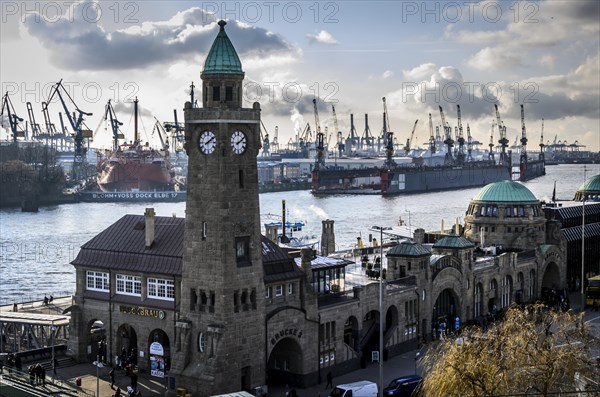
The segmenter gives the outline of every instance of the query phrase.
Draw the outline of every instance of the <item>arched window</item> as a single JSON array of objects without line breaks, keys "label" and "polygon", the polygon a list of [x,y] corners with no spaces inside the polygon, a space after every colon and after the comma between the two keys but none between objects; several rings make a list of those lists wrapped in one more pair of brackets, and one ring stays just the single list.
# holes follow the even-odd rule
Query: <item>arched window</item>
[{"label": "arched window", "polygon": [[528,297],[530,301],[534,301],[535,299],[535,271],[533,268],[530,272],[529,279]]},{"label": "arched window", "polygon": [[474,309],[474,317],[478,317],[482,315],[483,311],[483,287],[481,283],[477,283],[475,289],[475,294],[474,298],[475,302]]},{"label": "arched window", "polygon": [[506,308],[506,307],[510,306],[511,302],[512,290],[512,278],[508,275],[502,279],[502,285],[501,306],[502,308]]}]

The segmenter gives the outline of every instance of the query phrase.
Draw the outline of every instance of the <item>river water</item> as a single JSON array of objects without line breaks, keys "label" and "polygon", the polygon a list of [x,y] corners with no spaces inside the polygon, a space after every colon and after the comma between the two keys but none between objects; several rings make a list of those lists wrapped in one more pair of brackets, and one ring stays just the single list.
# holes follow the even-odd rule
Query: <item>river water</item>
[{"label": "river water", "polygon": [[[0,210],[0,304],[37,299],[47,294],[57,296],[73,292],[75,288],[75,272],[71,262],[79,252],[79,247],[125,214],[143,214],[146,207],[154,206],[157,216],[184,216],[185,207],[183,203],[87,203],[67,204],[42,208],[38,213],[23,213],[18,209]],[[315,197],[308,191],[264,193],[260,195],[261,214],[281,214],[282,200],[286,200],[288,221],[301,221],[307,223],[301,235],[321,235],[321,219],[335,220],[336,250],[351,248],[359,234],[366,238],[372,226],[392,226],[397,224],[400,217],[414,228],[421,227],[427,230],[439,230],[444,219],[446,228],[455,223],[457,216],[462,221],[470,200],[481,189],[473,188],[461,190],[390,197],[345,195],[325,197]],[[559,165],[546,167],[546,176],[524,183],[539,200],[550,200],[555,182],[557,200],[571,200],[584,179],[584,165]],[[585,165],[585,176],[600,174],[600,165]]]}]

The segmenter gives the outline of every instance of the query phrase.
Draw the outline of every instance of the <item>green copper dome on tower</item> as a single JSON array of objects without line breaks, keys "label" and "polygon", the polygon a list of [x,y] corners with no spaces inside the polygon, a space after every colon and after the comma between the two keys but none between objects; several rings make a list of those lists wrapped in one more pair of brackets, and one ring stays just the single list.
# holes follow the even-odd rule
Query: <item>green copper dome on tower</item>
[{"label": "green copper dome on tower", "polygon": [[203,74],[243,74],[241,62],[232,43],[231,42],[224,29],[226,22],[221,19],[218,23],[220,30],[212,45],[204,64]]},{"label": "green copper dome on tower", "polygon": [[578,189],[574,200],[579,201],[583,201],[585,196],[585,200],[600,201],[600,174],[591,177],[586,180]]},{"label": "green copper dome on tower", "polygon": [[511,202],[509,203],[517,202],[521,203],[530,202],[537,202],[539,201],[531,192],[528,188],[518,182],[510,181],[501,181],[499,182],[491,183],[482,188],[479,192],[472,200],[476,202],[491,202],[496,203]]}]

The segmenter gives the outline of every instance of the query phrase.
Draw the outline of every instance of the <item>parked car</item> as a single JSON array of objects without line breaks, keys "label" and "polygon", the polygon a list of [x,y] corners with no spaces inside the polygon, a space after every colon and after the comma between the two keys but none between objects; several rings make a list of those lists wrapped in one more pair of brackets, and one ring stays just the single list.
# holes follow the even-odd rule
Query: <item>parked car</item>
[{"label": "parked car", "polygon": [[391,381],[391,383],[384,389],[383,394],[384,396],[407,397],[412,397],[416,396],[421,385],[423,381],[423,377],[416,375],[410,375],[397,378]]},{"label": "parked car", "polygon": [[341,384],[335,387],[331,392],[330,397],[378,397],[378,389],[377,384],[369,381],[359,381],[354,383]]}]

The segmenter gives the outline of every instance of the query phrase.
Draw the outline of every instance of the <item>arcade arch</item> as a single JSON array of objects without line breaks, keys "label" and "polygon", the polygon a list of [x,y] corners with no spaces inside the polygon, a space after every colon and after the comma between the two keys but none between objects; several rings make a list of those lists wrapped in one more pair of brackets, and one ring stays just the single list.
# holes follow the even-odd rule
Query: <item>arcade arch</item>
[{"label": "arcade arch", "polygon": [[284,337],[278,341],[271,351],[268,361],[268,379],[271,381],[292,386],[303,386],[299,383],[303,370],[303,358],[302,349],[298,341],[289,337]]},{"label": "arcade arch", "polygon": [[441,324],[442,322],[446,324],[446,329],[454,329],[454,319],[459,315],[460,311],[458,306],[459,302],[457,295],[452,288],[447,288],[442,290],[436,299],[432,314],[432,324]]},{"label": "arcade arch", "polygon": [[160,329],[156,329],[151,331],[148,338],[148,350],[149,354],[148,356],[150,372],[152,376],[163,378],[170,368],[171,357],[169,336],[162,330]]},{"label": "arcade arch", "polygon": [[122,367],[123,366],[128,363],[137,364],[137,335],[135,330],[130,324],[123,324],[118,327],[116,337],[116,352],[118,352]]}]

